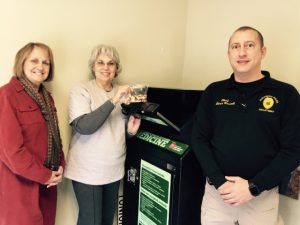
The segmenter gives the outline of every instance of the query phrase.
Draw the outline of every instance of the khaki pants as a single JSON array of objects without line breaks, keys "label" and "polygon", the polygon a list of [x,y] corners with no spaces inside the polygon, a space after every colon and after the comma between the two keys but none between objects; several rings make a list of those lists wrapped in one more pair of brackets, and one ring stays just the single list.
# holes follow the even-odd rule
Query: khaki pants
[{"label": "khaki pants", "polygon": [[202,225],[282,225],[284,224],[281,218],[278,213],[279,199],[278,189],[277,187],[270,190],[262,192],[258,197],[256,197],[249,202],[244,204],[240,206],[232,206],[228,204],[223,202],[218,192],[213,185],[206,183],[205,189],[205,193],[203,199],[201,213],[201,221]]}]

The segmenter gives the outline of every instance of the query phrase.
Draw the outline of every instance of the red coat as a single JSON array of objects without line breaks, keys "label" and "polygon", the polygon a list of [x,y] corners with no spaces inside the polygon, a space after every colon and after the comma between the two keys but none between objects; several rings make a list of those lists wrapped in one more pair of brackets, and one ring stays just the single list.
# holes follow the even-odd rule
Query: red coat
[{"label": "red coat", "polygon": [[[46,156],[48,140],[47,133],[47,126],[45,121],[38,106],[32,98],[27,94],[19,81],[14,76],[9,83],[0,88],[0,225],[54,225],[55,219],[57,191],[55,187],[46,188],[44,184],[50,179],[52,172],[43,165]],[[64,158],[62,152],[62,164],[64,164]]]}]

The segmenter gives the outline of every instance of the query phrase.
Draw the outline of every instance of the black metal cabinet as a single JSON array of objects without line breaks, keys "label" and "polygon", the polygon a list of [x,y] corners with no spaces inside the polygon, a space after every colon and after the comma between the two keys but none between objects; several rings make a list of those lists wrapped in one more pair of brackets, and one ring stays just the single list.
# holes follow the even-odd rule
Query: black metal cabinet
[{"label": "black metal cabinet", "polygon": [[201,94],[201,91],[195,91],[149,88],[148,93],[148,101],[159,103],[160,105],[159,111],[167,118],[179,127],[179,131],[174,129],[153,116],[143,118],[140,130],[136,137],[129,139],[127,143],[127,156],[125,166],[126,173],[124,179],[123,195],[124,197],[123,220],[123,225],[147,225],[151,224],[160,225],[200,225],[200,210],[204,187],[205,180],[202,174],[201,169],[190,146],[189,139],[191,134],[192,124],[192,117]]}]

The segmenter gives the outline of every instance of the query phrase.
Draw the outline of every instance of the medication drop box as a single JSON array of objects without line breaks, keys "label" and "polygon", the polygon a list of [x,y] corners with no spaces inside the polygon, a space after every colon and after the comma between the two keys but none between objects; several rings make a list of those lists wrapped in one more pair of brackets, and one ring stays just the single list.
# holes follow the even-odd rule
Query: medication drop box
[{"label": "medication drop box", "polygon": [[149,103],[157,103],[154,107],[150,106],[150,113],[142,111],[142,121],[140,129],[136,136],[128,140],[127,145],[127,154],[125,166],[125,172],[123,192],[124,201],[123,210],[123,225],[200,225],[200,211],[205,181],[203,174],[190,145],[193,117],[202,92],[201,91],[155,88],[149,88],[147,97]]}]

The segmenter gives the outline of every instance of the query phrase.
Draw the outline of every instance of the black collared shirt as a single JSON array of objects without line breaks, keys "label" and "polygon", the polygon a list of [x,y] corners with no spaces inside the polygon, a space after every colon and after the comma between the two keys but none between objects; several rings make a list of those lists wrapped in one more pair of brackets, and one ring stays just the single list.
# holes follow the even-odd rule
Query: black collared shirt
[{"label": "black collared shirt", "polygon": [[195,117],[192,139],[192,147],[205,173],[210,179],[217,188],[225,182],[225,176],[239,176],[255,183],[262,190],[269,189],[279,184],[283,177],[287,175],[299,165],[300,147],[300,98],[296,89],[291,85],[272,79],[267,71],[262,71],[264,78],[255,82],[247,83],[238,83],[234,81],[233,75],[227,80],[216,82],[208,86],[201,97]]}]

